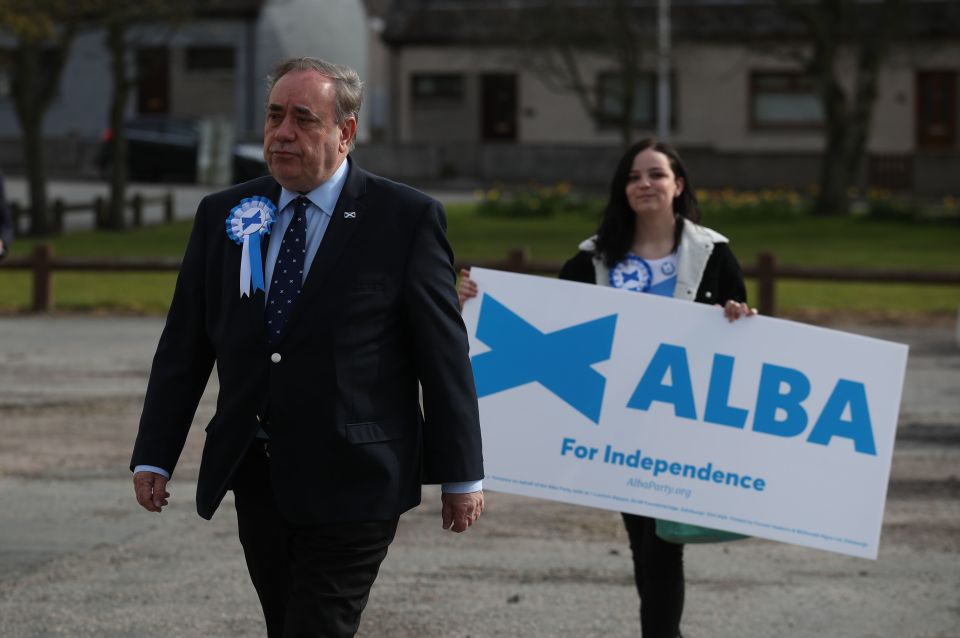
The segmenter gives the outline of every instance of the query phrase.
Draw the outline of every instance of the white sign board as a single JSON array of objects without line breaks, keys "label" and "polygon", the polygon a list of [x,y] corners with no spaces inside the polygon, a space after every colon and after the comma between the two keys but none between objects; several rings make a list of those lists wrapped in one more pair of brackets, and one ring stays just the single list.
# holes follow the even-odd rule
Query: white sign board
[{"label": "white sign board", "polygon": [[903,345],[767,317],[755,317],[728,323],[717,307],[591,285],[475,268],[471,274],[481,294],[465,304],[463,314],[470,336],[471,356],[480,403],[486,473],[485,488],[662,518],[863,557],[876,559],[907,356]]}]

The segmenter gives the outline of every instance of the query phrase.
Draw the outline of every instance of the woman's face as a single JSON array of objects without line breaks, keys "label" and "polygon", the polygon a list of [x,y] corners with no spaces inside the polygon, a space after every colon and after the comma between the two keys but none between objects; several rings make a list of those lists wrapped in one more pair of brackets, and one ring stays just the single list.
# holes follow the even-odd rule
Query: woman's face
[{"label": "woman's face", "polygon": [[651,147],[638,153],[635,157],[628,176],[625,193],[628,203],[636,214],[644,216],[673,215],[673,201],[682,191],[684,187],[683,179],[676,176],[671,167],[669,157]]}]

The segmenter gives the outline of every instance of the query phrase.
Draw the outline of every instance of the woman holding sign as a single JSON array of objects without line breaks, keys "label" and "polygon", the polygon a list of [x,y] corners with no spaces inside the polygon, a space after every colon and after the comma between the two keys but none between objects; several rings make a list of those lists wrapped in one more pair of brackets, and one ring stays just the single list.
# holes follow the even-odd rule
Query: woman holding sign
[{"label": "woman holding sign", "polygon": [[[694,189],[680,157],[671,146],[653,139],[645,139],[630,147],[620,159],[612,179],[609,197],[597,234],[580,244],[578,253],[564,264],[559,276],[564,279],[613,287],[722,306],[724,314],[730,321],[757,313],[746,304],[746,292],[740,266],[729,248],[727,238],[712,230],[699,225],[700,213]],[[656,519],[624,513],[623,518],[632,550],[636,584],[640,598],[641,634],[646,638],[675,638],[680,635],[679,628],[684,599],[683,545],[667,542],[656,536]],[[458,289],[461,304],[479,292],[468,271],[463,269]]]}]

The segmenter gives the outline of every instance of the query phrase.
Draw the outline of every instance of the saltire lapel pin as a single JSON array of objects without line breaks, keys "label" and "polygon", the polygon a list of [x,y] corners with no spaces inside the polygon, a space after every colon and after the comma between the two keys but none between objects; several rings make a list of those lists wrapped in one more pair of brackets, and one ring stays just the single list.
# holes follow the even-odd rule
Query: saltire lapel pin
[{"label": "saltire lapel pin", "polygon": [[344,211],[344,218],[347,219],[355,219],[357,215],[356,211]]},{"label": "saltire lapel pin", "polygon": [[270,233],[271,227],[276,219],[276,207],[270,199],[262,196],[241,199],[241,203],[232,208],[226,220],[227,236],[242,247],[239,278],[240,297],[251,296],[258,290],[264,290],[264,277],[261,253],[261,239]]}]

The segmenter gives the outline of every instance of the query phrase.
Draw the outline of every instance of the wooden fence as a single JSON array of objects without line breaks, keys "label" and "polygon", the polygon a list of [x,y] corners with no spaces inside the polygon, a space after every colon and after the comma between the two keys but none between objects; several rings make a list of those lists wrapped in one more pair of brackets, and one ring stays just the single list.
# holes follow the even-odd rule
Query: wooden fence
[{"label": "wooden fence", "polygon": [[[761,253],[754,264],[748,264],[743,267],[744,276],[757,280],[758,294],[756,306],[762,315],[776,316],[776,282],[782,279],[856,282],[937,284],[942,285],[960,285],[960,271],[926,271],[887,269],[870,269],[779,265],[772,253]],[[115,259],[55,258],[52,247],[46,243],[35,246],[32,256],[0,260],[0,270],[11,269],[28,270],[32,272],[32,311],[37,312],[51,312],[54,308],[53,272],[60,271],[117,272],[178,272],[180,265],[179,259]],[[560,262],[530,260],[528,251],[514,248],[503,260],[486,260],[460,265],[456,267],[474,266],[528,274],[556,275],[562,266]]]},{"label": "wooden fence", "polygon": [[[61,198],[54,198],[51,203],[51,210],[53,218],[53,232],[60,233],[64,231],[64,219],[67,214],[79,212],[94,213],[98,228],[107,215],[107,200],[101,196],[97,196],[92,200],[84,202],[67,203]],[[126,203],[132,214],[132,227],[139,227],[143,226],[143,218],[145,207],[153,205],[161,205],[164,223],[171,223],[174,219],[174,198],[172,192],[160,195],[148,196],[138,193],[133,195]],[[15,202],[10,202],[10,211],[16,228],[22,228],[21,218],[30,216],[31,211]]]}]

